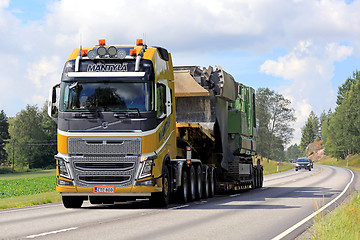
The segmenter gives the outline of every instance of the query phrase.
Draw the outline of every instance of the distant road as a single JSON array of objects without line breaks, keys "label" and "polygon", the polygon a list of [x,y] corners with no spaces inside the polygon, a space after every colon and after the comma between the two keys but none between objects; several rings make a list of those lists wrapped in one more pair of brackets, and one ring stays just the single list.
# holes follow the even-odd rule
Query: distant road
[{"label": "distant road", "polygon": [[230,195],[219,195],[214,198],[186,204],[187,205],[172,204],[166,209],[151,208],[146,201],[140,201],[129,203],[121,203],[114,205],[92,205],[86,202],[81,209],[66,209],[60,204],[50,204],[39,206],[5,210],[0,210],[0,239],[88,239],[147,239],[185,240],[194,239],[292,239],[302,232],[313,222],[311,215],[318,209],[332,201],[345,192],[336,202],[338,203],[351,192],[343,190],[347,187],[353,190],[353,185],[359,179],[356,173],[352,173],[350,170],[331,166],[315,165],[312,171],[302,170],[297,171],[293,170],[281,173],[265,176],[264,188]]}]

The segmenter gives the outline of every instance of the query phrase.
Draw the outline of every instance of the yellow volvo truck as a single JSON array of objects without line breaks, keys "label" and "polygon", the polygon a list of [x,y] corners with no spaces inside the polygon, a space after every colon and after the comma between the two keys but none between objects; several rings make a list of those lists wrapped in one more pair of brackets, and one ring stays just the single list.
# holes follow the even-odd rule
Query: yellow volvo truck
[{"label": "yellow volvo truck", "polygon": [[[100,40],[97,46],[73,50],[65,64],[60,83],[51,88],[48,109],[49,116],[58,124],[58,152],[55,156],[57,167],[57,192],[61,193],[64,206],[68,208],[79,208],[85,199],[94,204],[109,204],[130,199],[149,198],[152,204],[163,207],[169,203],[170,199],[185,202],[207,197],[212,197],[217,190],[256,187],[262,186],[262,168],[259,164],[253,164],[253,157],[256,152],[256,127],[253,90],[235,82],[232,77],[220,68],[201,71],[196,67],[180,67],[174,72],[171,55],[166,49],[159,47],[147,47],[140,38],[134,46],[106,45],[105,40]],[[241,132],[245,128],[250,131]]]}]

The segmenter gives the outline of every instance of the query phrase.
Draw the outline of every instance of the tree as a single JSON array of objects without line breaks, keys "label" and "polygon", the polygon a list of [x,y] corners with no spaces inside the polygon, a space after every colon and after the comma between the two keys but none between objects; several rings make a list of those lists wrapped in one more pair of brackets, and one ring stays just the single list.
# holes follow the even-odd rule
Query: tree
[{"label": "tree", "polygon": [[352,85],[356,83],[356,81],[360,79],[360,72],[356,70],[356,71],[353,72],[353,76],[346,79],[345,83],[338,87],[338,91],[337,100],[336,102],[339,107],[341,105],[343,101],[346,96],[346,95],[350,90]]},{"label": "tree", "polygon": [[290,127],[295,120],[294,109],[290,107],[291,101],[285,98],[280,94],[267,88],[258,88],[256,95],[256,99],[257,119],[259,120],[257,146],[258,153],[265,157],[273,159],[284,159],[284,146],[290,141],[293,136],[294,129]]},{"label": "tree", "polygon": [[296,143],[292,145],[286,150],[286,158],[287,160],[296,159],[300,157],[301,156],[301,152],[299,147]]},{"label": "tree", "polygon": [[[328,113],[323,112],[320,117],[321,129],[321,138],[323,142],[324,147],[326,143],[329,136],[330,119],[333,113],[332,112],[330,108],[328,112]],[[328,154],[329,152],[327,148],[325,148],[325,154]]]},{"label": "tree", "polygon": [[326,135],[326,142],[325,144],[327,151],[337,158],[344,158],[350,154],[355,154],[360,152],[360,79],[357,79],[351,86],[348,92],[345,94],[341,104],[337,107],[335,112],[330,116],[327,123],[327,128],[322,129],[322,135]]},{"label": "tree", "polygon": [[46,103],[41,111],[35,106],[27,105],[25,110],[21,110],[10,122],[9,131],[13,143],[7,145],[7,151],[12,154],[14,148],[16,165],[21,166],[27,166],[30,168],[41,168],[49,166],[55,166],[53,156],[56,152],[56,126],[47,115],[46,110]]},{"label": "tree", "polygon": [[300,145],[300,149],[304,152],[306,148],[310,143],[314,142],[314,140],[320,137],[320,127],[319,120],[315,113],[312,110],[307,120],[304,127],[302,129],[302,136]]},{"label": "tree", "polygon": [[7,140],[10,138],[8,128],[9,130],[9,126],[8,119],[4,111],[2,109],[0,112],[0,164],[5,162],[7,158],[7,153],[5,149],[6,140]]}]

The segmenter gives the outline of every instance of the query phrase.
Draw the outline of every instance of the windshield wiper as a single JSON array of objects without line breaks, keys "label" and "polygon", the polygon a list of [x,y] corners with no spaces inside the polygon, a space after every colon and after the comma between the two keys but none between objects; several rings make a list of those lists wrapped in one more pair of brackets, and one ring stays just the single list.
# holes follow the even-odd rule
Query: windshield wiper
[{"label": "windshield wiper", "polygon": [[100,116],[99,112],[100,111],[96,108],[92,109],[88,109],[87,108],[88,112],[73,113],[73,116],[76,118],[81,118],[94,119],[99,117]]},{"label": "windshield wiper", "polygon": [[[129,109],[125,109],[114,113],[114,117],[119,118],[134,118],[141,117],[140,110],[137,108],[127,108]],[[134,110],[137,112],[130,112],[127,110],[131,110],[134,111]]]}]

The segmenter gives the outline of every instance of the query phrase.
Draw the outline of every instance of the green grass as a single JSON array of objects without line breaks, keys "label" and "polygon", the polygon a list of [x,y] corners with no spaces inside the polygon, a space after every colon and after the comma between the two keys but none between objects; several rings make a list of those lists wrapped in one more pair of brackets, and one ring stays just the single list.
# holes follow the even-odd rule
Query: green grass
[{"label": "green grass", "polygon": [[318,217],[315,221],[314,226],[313,239],[327,240],[330,239],[360,239],[360,195],[359,193],[352,199],[343,204],[325,217]]},{"label": "green grass", "polygon": [[42,177],[55,176],[56,174],[56,170],[54,169],[50,169],[52,170],[40,170],[29,172],[15,172],[14,174],[10,173],[4,174],[0,174],[0,180],[8,180],[26,178],[33,178]]},{"label": "green grass", "polygon": [[31,195],[41,193],[54,191],[56,184],[56,176],[51,176],[49,177],[22,178],[9,180],[0,180],[0,199],[1,199],[26,195]]},{"label": "green grass", "polygon": [[[265,159],[260,163],[263,165],[264,169],[264,175],[268,175],[270,174],[277,173],[277,162],[272,160],[267,161],[267,159]],[[295,167],[294,166],[294,165],[290,163],[286,162],[279,162],[279,172],[287,171]]]},{"label": "green grass", "polygon": [[56,184],[56,176],[55,168],[51,170],[40,170],[29,172],[20,172],[5,174],[0,174],[0,209],[27,206],[61,201],[60,193],[59,195],[55,190]]},{"label": "green grass", "polygon": [[[325,216],[319,216],[315,218],[314,223],[314,229],[312,233],[312,239],[353,239],[360,239],[360,193],[356,193],[355,197],[352,198],[342,204],[332,212],[324,217]],[[328,156],[322,159],[319,163],[322,164],[333,165],[335,166],[346,167],[348,162],[349,168],[353,169],[359,172],[360,170],[360,155],[355,155],[350,157],[346,160],[337,160]]]},{"label": "green grass", "polygon": [[27,206],[38,205],[48,203],[52,203],[61,202],[61,195],[55,191],[51,191],[53,192],[39,193],[41,194],[30,195],[15,197],[0,199],[0,209],[3,209],[21,207]]}]

